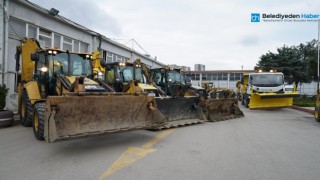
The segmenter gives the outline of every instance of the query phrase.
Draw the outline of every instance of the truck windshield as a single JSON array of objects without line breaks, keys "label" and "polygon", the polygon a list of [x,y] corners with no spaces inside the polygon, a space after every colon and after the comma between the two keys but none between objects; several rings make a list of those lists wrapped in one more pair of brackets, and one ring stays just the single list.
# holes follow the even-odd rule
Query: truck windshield
[{"label": "truck windshield", "polygon": [[250,84],[252,85],[264,87],[274,87],[279,86],[284,84],[284,81],[283,74],[254,74],[250,75]]},{"label": "truck windshield", "polygon": [[[77,54],[70,54],[62,52],[63,53],[58,53],[55,55],[50,55],[48,56],[49,66],[49,72],[55,73],[72,76],[87,76],[85,77],[92,75],[92,65],[90,60],[85,58],[86,57],[85,55]],[[70,56],[70,64],[68,64],[68,56]],[[70,67],[70,71],[68,74],[69,65]]]},{"label": "truck windshield", "polygon": [[167,74],[167,80],[168,82],[177,83],[177,82],[182,84],[186,84],[185,83],[184,77],[179,73],[181,72],[175,71],[168,71]]}]

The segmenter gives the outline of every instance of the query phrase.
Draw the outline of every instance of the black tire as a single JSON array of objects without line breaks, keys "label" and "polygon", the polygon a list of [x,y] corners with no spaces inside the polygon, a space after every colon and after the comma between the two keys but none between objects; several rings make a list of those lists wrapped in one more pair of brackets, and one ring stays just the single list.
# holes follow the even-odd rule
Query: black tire
[{"label": "black tire", "polygon": [[241,103],[244,107],[244,97],[241,102]]},{"label": "black tire", "polygon": [[318,106],[316,106],[314,112],[314,117],[315,121],[320,122],[320,107]]},{"label": "black tire", "polygon": [[250,99],[246,98],[244,100],[244,106],[247,108],[249,108],[249,103]]},{"label": "black tire", "polygon": [[20,101],[19,106],[19,110],[20,120],[22,121],[22,125],[26,127],[31,127],[32,125],[32,121],[33,105],[32,105],[27,93],[26,90],[23,90]]},{"label": "black tire", "polygon": [[41,103],[36,103],[34,107],[33,116],[33,129],[35,137],[39,140],[44,140],[44,127],[45,109],[45,102],[39,102]]}]

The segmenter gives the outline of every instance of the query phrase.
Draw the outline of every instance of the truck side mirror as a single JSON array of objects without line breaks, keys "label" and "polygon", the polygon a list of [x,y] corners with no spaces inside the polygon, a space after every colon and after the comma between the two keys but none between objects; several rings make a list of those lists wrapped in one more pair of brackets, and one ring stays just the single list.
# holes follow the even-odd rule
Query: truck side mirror
[{"label": "truck side mirror", "polygon": [[39,61],[39,54],[35,53],[32,53],[30,56],[31,60],[34,61]]}]

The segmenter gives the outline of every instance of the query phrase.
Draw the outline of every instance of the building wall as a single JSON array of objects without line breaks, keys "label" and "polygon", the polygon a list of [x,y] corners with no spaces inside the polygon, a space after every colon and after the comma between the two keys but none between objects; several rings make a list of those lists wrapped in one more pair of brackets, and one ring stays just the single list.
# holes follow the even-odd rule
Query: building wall
[{"label": "building wall", "polygon": [[205,71],[205,65],[201,64],[195,64],[194,69],[196,71]]},{"label": "building wall", "polygon": [[[41,47],[47,46],[50,47],[54,47],[58,46],[59,49],[69,49],[70,51],[90,53],[98,49],[99,43],[98,33],[90,31],[85,27],[78,25],[71,21],[67,21],[62,17],[49,15],[46,9],[33,5],[26,1],[15,0],[6,1],[8,4],[6,8],[9,20],[8,26],[4,26],[4,31],[3,32],[1,27],[0,38],[0,57],[5,59],[5,74],[3,83],[6,84],[9,89],[9,93],[7,97],[7,108],[10,110],[16,111],[18,106],[18,96],[15,91],[16,85],[15,81],[16,77],[15,66],[15,60],[16,46],[19,45],[22,38],[29,37],[36,38],[40,43]],[[107,61],[107,54],[112,57],[112,61],[133,61],[139,58],[143,62],[152,67],[160,67],[165,66],[160,62],[154,60],[116,42],[110,40],[104,37],[101,43],[101,49],[105,51]],[[4,25],[3,18],[5,15],[3,8],[0,8],[0,22],[2,27]],[[0,3],[3,4],[4,0],[0,0]],[[7,43],[7,50],[5,46],[4,42]],[[51,43],[47,40],[51,38]],[[3,35],[5,31],[7,35]],[[3,67],[1,61],[1,67]]]},{"label": "building wall", "polygon": [[298,89],[297,87],[297,91],[302,95],[306,95],[311,96],[317,95],[317,82],[313,82],[311,83],[303,83],[299,84]]}]

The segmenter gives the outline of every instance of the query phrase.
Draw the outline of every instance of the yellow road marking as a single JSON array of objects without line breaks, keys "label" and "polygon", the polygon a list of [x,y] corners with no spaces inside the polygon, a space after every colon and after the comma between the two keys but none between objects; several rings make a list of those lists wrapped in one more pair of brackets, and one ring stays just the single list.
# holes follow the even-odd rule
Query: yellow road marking
[{"label": "yellow road marking", "polygon": [[143,147],[129,147],[113,164],[97,179],[101,180],[109,176],[115,172],[119,170],[128,166],[133,163],[149,154],[153,153],[154,152],[158,150],[154,149],[150,148],[155,145],[157,143],[162,139],[167,136],[173,132],[173,129],[169,129],[162,132],[142,146]]},{"label": "yellow road marking", "polygon": [[165,137],[172,133],[174,129],[170,129],[166,130],[159,134],[154,138],[142,146],[144,148],[149,148],[156,144],[158,142]]}]

